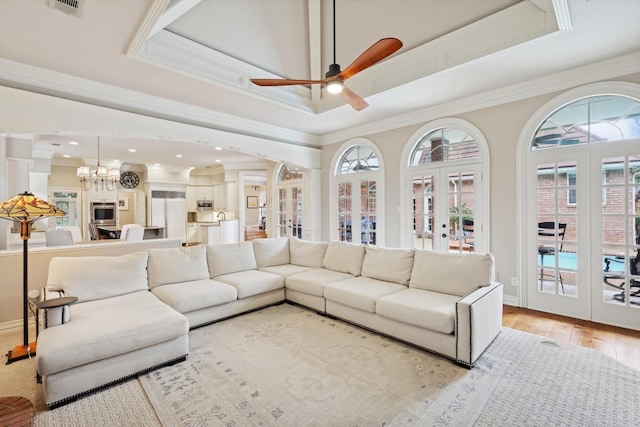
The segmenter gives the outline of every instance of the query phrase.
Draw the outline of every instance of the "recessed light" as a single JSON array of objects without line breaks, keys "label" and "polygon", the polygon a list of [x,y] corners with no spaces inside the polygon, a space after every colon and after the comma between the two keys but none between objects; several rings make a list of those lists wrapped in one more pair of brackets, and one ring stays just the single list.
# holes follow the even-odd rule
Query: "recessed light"
[{"label": "recessed light", "polygon": [[182,158],[183,156],[180,154],[176,154],[177,159],[178,158]]},{"label": "recessed light", "polygon": [[64,154],[63,157],[66,158],[70,158],[71,156],[67,154]]},{"label": "recessed light", "polygon": [[76,141],[70,141],[69,144],[72,145],[78,145],[80,144]]},{"label": "recessed light", "polygon": [[216,159],[215,161],[216,163],[220,163],[222,161],[220,159]]},{"label": "recessed light", "polygon": [[133,148],[128,149],[129,152],[136,152],[137,150]]},{"label": "recessed light", "polygon": [[216,148],[215,146],[215,150],[222,150],[222,147],[217,146]]}]

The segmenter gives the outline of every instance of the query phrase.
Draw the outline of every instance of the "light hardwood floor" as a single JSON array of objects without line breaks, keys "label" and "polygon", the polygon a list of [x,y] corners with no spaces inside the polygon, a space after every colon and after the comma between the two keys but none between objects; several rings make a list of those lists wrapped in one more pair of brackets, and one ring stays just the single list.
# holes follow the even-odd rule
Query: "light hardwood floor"
[{"label": "light hardwood floor", "polygon": [[640,331],[631,330],[548,313],[505,305],[503,311],[503,326],[550,338],[558,342],[572,344],[590,348],[601,352],[640,371]]}]

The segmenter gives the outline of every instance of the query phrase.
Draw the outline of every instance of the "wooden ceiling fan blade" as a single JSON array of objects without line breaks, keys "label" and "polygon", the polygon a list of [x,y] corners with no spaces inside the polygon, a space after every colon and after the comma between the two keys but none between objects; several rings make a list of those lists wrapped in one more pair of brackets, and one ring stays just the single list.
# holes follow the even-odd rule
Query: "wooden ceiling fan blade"
[{"label": "wooden ceiling fan blade", "polygon": [[321,84],[325,82],[322,80],[302,80],[280,79],[250,79],[251,82],[257,85],[262,86],[275,86],[298,85]]},{"label": "wooden ceiling fan blade", "polygon": [[343,85],[343,88],[341,93],[343,97],[356,111],[360,111],[368,107],[369,105],[364,99]]},{"label": "wooden ceiling fan blade", "polygon": [[351,77],[357,73],[365,69],[386,58],[401,48],[403,45],[401,41],[395,38],[384,38],[373,44],[339,74],[345,80]]}]

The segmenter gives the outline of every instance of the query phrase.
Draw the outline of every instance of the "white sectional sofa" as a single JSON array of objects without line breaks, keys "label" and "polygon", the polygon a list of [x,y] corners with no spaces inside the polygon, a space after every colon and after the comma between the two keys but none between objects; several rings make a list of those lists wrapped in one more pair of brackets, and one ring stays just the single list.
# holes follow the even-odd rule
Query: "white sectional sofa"
[{"label": "white sectional sofa", "polygon": [[44,329],[37,338],[37,369],[43,380],[46,404],[50,407],[58,406],[94,390],[159,366],[184,360],[188,353],[188,330],[232,316],[287,301],[308,307],[320,313],[339,318],[445,356],[470,368],[502,329],[502,285],[494,281],[494,261],[491,254],[468,253],[459,254],[407,249],[394,249],[337,242],[311,242],[294,239],[269,238],[234,244],[158,249],[116,257],[89,257],[55,258],[50,262],[46,294],[48,298],[61,295],[78,297],[78,302],[69,307],[71,314],[69,322]]}]

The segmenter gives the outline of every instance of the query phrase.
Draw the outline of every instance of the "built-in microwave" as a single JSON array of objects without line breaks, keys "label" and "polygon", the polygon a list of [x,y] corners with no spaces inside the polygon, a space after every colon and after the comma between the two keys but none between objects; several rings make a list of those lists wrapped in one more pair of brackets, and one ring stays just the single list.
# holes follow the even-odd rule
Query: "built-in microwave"
[{"label": "built-in microwave", "polygon": [[116,225],[116,204],[108,202],[92,202],[90,211],[91,217],[91,222],[96,224],[103,225]]},{"label": "built-in microwave", "polygon": [[213,211],[214,209],[214,205],[212,200],[198,200],[197,203],[197,207],[198,211],[202,212],[205,211]]}]

